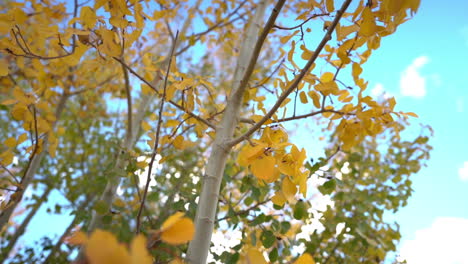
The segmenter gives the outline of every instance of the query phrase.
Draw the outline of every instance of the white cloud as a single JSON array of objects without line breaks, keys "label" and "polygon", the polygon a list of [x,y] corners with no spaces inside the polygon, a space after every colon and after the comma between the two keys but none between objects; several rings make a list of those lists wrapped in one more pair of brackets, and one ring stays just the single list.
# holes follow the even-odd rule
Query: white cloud
[{"label": "white cloud", "polygon": [[425,229],[417,230],[416,235],[414,240],[403,241],[400,252],[401,260],[406,259],[409,264],[439,264],[443,263],[452,264],[468,264],[468,253],[467,249],[468,241],[468,219],[460,218],[442,217],[440,218],[436,218],[431,227]]},{"label": "white cloud", "polygon": [[371,91],[371,95],[373,98],[377,98],[382,97],[380,98],[388,99],[392,97],[393,97],[393,95],[386,91],[382,83],[377,83]]},{"label": "white cloud", "polygon": [[463,167],[460,168],[458,172],[459,174],[460,179],[463,181],[468,181],[468,161],[466,161],[463,163]]},{"label": "white cloud", "polygon": [[420,70],[423,66],[429,62],[429,58],[426,56],[421,56],[417,58],[402,72],[400,82],[400,91],[403,96],[420,97],[424,97],[426,94],[426,78],[420,74]]}]

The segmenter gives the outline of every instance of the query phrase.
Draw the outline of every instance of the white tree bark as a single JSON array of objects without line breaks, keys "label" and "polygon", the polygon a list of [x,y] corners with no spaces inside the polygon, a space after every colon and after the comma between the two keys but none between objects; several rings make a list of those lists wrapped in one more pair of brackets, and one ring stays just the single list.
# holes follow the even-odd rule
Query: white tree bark
[{"label": "white tree bark", "polygon": [[263,0],[258,5],[254,15],[251,19],[247,28],[245,37],[242,44],[234,75],[233,85],[221,123],[217,128],[215,138],[207,165],[195,220],[195,237],[190,243],[188,251],[187,262],[194,264],[202,264],[206,263],[211,241],[214,225],[218,202],[219,193],[226,162],[232,147],[227,144],[233,137],[234,131],[239,119],[245,88],[241,83],[247,68],[252,60],[253,48],[256,44],[259,33],[262,28],[267,1]]}]

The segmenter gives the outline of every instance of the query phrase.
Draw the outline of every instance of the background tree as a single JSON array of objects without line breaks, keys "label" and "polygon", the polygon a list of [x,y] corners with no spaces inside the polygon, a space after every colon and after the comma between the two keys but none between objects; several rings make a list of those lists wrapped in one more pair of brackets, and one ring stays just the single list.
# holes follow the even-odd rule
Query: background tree
[{"label": "background tree", "polygon": [[[417,10],[419,1],[291,1],[182,1],[118,1],[107,1],[62,3],[53,1],[9,2],[2,4],[0,19],[2,60],[0,72],[2,111],[10,113],[2,117],[1,134],[4,139],[0,156],[4,201],[1,206],[0,223],[4,237],[2,255],[20,263],[30,260],[65,261],[77,244],[83,244],[80,260],[95,260],[95,241],[130,258],[146,255],[137,250],[145,244],[132,235],[142,233],[148,237],[146,245],[156,262],[174,260],[182,256],[190,263],[205,263],[210,250],[212,231],[240,232],[243,239],[234,247],[212,257],[225,263],[240,261],[260,263],[265,262],[262,252],[268,252],[270,262],[286,263],[299,255],[292,246],[303,246],[306,252],[298,262],[314,257],[322,262],[380,261],[393,249],[399,237],[398,229],[384,222],[382,216],[384,210],[396,210],[403,205],[410,193],[410,181],[405,178],[419,169],[430,148],[425,133],[412,142],[402,140],[400,134],[412,113],[396,112],[394,99],[378,100],[366,95],[367,82],[360,77],[363,65],[385,36],[391,34]],[[53,213],[72,213],[74,219],[57,242],[48,237],[41,242],[39,251],[32,248],[14,255],[14,246],[39,208],[55,189],[62,193],[63,201],[57,201]],[[284,123],[316,119],[332,142],[328,153],[315,164],[308,164],[306,150],[291,141]],[[335,204],[320,212],[312,207],[311,180],[321,176],[315,173],[326,164],[331,178],[317,189],[323,194],[330,195]],[[301,226],[315,220],[322,222],[323,227],[304,241],[296,238]],[[65,247],[63,240],[77,224],[90,235],[75,235]],[[97,229],[105,229],[131,245],[129,251],[118,246],[110,235]],[[13,214],[24,207],[26,217],[19,223],[11,222]],[[177,211],[195,220],[195,234],[188,247],[183,242],[191,239],[192,224]],[[351,171],[340,179],[334,177],[345,164]]]}]

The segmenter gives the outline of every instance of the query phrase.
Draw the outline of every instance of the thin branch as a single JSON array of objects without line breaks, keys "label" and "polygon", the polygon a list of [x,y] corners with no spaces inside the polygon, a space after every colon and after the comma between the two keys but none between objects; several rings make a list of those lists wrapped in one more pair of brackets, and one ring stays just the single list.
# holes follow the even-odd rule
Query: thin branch
[{"label": "thin branch", "polygon": [[[74,7],[73,14],[73,18],[75,18],[77,17],[78,7],[78,0],[74,0]],[[76,46],[76,34],[73,34],[72,37],[72,49],[71,53],[74,53]],[[76,19],[72,26],[73,29],[76,29]]]},{"label": "thin branch", "polygon": [[310,17],[303,22],[296,26],[292,27],[284,27],[276,25],[274,25],[274,28],[277,28],[283,30],[292,30],[298,28],[302,28],[302,26],[311,20],[317,17],[326,16],[330,15],[330,13],[323,13],[321,14],[315,14]]},{"label": "thin branch", "polygon": [[22,185],[26,178],[26,176],[33,160],[35,156],[37,153],[39,141],[38,137],[37,122],[36,109],[33,105],[33,112],[34,128],[35,133],[34,134],[35,140],[34,144],[35,144],[30,157],[27,164],[23,175],[20,181],[20,185],[21,183]]},{"label": "thin branch", "polygon": [[[34,58],[46,60],[50,60],[54,59],[63,58],[69,56],[73,54],[73,52],[67,52],[67,53],[63,55],[51,56],[44,56],[35,54],[30,50],[28,45],[23,36],[19,27],[16,25],[17,32],[16,33],[14,29],[10,29],[14,37],[16,42],[21,49],[22,49],[25,54],[18,54],[14,53],[11,49],[5,49],[7,52],[15,56],[17,56],[29,58]],[[24,44],[24,46],[18,38],[18,36],[19,36]]]},{"label": "thin branch", "polygon": [[[354,41],[350,48],[347,50],[346,55],[347,56],[349,56],[352,50],[353,50],[356,43],[357,39],[359,35],[357,32],[354,38]],[[345,64],[342,60],[336,71],[333,78],[334,82],[336,80],[340,71],[343,67]]]},{"label": "thin branch", "polygon": [[[121,64],[124,76],[125,83],[125,87],[127,102],[127,130],[126,137],[127,137],[129,141],[133,136],[133,132],[132,128],[133,124],[132,113],[133,113],[132,108],[132,101],[130,87],[130,82],[129,78],[128,71],[123,64]],[[123,60],[123,55],[122,57],[122,62]]]},{"label": "thin branch", "polygon": [[[236,212],[233,216],[237,216],[242,214],[247,213],[252,210],[260,206],[269,202],[271,200],[264,200],[266,201],[259,202],[254,205],[251,206],[243,210]],[[221,218],[217,219],[217,223],[218,222],[231,218],[232,216],[232,215],[230,216],[225,216]]]},{"label": "thin branch", "polygon": [[[234,18],[233,19],[223,23],[223,21],[237,13],[240,8],[248,1],[245,0],[241,3],[240,3],[238,7],[226,16],[226,18],[222,19],[217,23],[210,27],[204,31],[197,33],[191,35],[185,38],[188,39],[195,38],[195,42],[201,39],[201,37],[209,33],[218,28],[221,28],[229,25],[242,18],[245,13],[239,14],[238,13],[238,17]],[[183,53],[187,50],[193,45],[189,44],[177,51],[175,55],[177,56]]]},{"label": "thin branch", "polygon": [[317,111],[302,115],[288,117],[272,121],[272,123],[278,123],[290,121],[295,120],[302,119],[314,116],[319,114],[326,113],[332,113],[339,114],[343,116],[347,115],[351,116],[356,114],[352,113],[348,113],[335,110],[331,109],[322,109],[318,111]]},{"label": "thin branch", "polygon": [[14,190],[6,187],[0,187],[0,191],[1,190],[12,192],[16,192],[18,190]]},{"label": "thin branch", "polygon": [[199,116],[190,111],[189,111],[180,105],[171,100],[167,101],[172,105],[188,114],[189,115],[194,118],[201,122],[214,129],[216,129],[215,125],[211,124],[210,122]]},{"label": "thin branch", "polygon": [[170,57],[165,77],[162,97],[159,110],[155,141],[153,151],[149,165],[146,184],[143,194],[142,200],[137,215],[136,234],[140,234],[141,223],[140,223],[142,211],[144,207],[147,194],[149,188],[149,184],[151,179],[151,174],[158,148],[159,144],[159,140],[160,132],[162,121],[162,112],[164,107],[164,103],[166,100],[166,92],[168,80],[172,59],[178,38],[179,31],[177,31],[172,47],[170,54]]},{"label": "thin branch", "polygon": [[3,169],[13,178],[16,183],[19,183],[18,179],[16,177],[7,167],[0,163],[0,167]]},{"label": "thin branch", "polygon": [[328,41],[332,38],[332,34],[343,14],[348,7],[352,0],[346,0],[338,12],[332,24],[328,29],[325,35],[320,43],[317,47],[314,53],[300,73],[286,91],[280,96],[275,104],[267,114],[257,123],[250,128],[247,132],[235,139],[227,143],[229,146],[233,146],[241,142],[249,137],[256,131],[268,120],[269,120],[281,105],[286,98],[295,90],[298,85],[309,71],[311,67]]},{"label": "thin branch", "polygon": [[252,89],[265,85],[273,76],[281,67],[285,60],[284,58],[283,58],[273,71],[265,78],[260,82],[256,85],[249,88]]}]

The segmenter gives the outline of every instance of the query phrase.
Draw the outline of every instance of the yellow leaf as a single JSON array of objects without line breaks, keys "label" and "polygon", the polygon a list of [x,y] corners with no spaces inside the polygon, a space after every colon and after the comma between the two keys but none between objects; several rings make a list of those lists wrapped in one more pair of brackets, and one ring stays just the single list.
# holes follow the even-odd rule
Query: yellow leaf
[{"label": "yellow leaf", "polygon": [[7,61],[5,59],[1,59],[3,60],[0,60],[0,77],[3,76],[7,76],[9,72],[8,65]]},{"label": "yellow leaf", "polygon": [[270,156],[261,156],[253,161],[251,165],[251,170],[254,176],[260,179],[265,180],[266,180],[274,176],[275,169],[275,165],[276,161],[274,157]]},{"label": "yellow leaf", "polygon": [[282,192],[278,191],[277,191],[273,197],[272,196],[271,200],[275,205],[282,206],[285,204],[286,200],[286,199],[283,194]]},{"label": "yellow leaf", "polygon": [[[303,53],[301,54],[301,58],[306,61],[310,59],[314,53],[314,52],[308,49],[307,49],[305,45],[301,45],[300,48],[302,51],[303,49]],[[315,64],[313,64],[310,69],[309,72],[311,72],[315,66]]]},{"label": "yellow leaf", "polygon": [[301,103],[306,104],[308,101],[306,94],[304,91],[301,91],[300,96]]},{"label": "yellow leaf", "polygon": [[87,242],[88,239],[86,234],[85,233],[81,231],[76,231],[78,232],[74,232],[70,237],[66,238],[66,240],[67,244],[74,245],[81,245]]},{"label": "yellow leaf", "polygon": [[100,8],[100,7],[105,5],[108,1],[109,0],[96,0],[94,6],[94,7],[96,10]]},{"label": "yellow leaf", "polygon": [[298,30],[296,30],[296,31],[289,35],[284,36],[280,38],[280,40],[281,44],[285,44],[287,42],[300,31]]},{"label": "yellow leaf", "polygon": [[18,24],[22,24],[26,22],[28,18],[28,16],[22,9],[18,8],[14,8],[8,12],[11,14],[12,14],[17,25]]},{"label": "yellow leaf", "polygon": [[183,150],[185,148],[184,139],[184,137],[180,135],[179,135],[174,139],[173,144],[173,145],[176,149]]},{"label": "yellow leaf", "polygon": [[104,53],[110,56],[119,56],[121,52],[121,46],[117,44],[116,39],[117,37],[115,32],[111,30],[105,29],[101,29],[96,31],[101,37],[103,42],[104,43],[99,46],[99,50]]},{"label": "yellow leaf", "polygon": [[407,112],[406,115],[407,115],[418,118],[419,116],[416,114],[412,112]]},{"label": "yellow leaf", "polygon": [[249,146],[248,146],[245,151],[244,156],[245,154],[245,157],[249,163],[253,161],[263,154],[264,150],[267,146],[266,144],[259,144],[253,147]]},{"label": "yellow leaf", "polygon": [[339,32],[337,27],[337,39],[338,41],[342,41],[344,39],[350,34],[359,30],[359,26],[358,26],[354,24],[349,26],[340,27],[340,28]]},{"label": "yellow leaf", "polygon": [[86,248],[85,252],[90,264],[125,264],[130,263],[130,256],[126,248],[123,244],[118,243],[116,237],[111,233],[106,231],[100,230],[96,230],[90,237],[86,244]]},{"label": "yellow leaf", "polygon": [[334,76],[334,74],[330,72],[326,72],[320,77],[320,81],[323,83],[329,82],[333,80]]},{"label": "yellow leaf", "polygon": [[1,162],[1,163],[3,166],[7,166],[11,164],[12,163],[14,158],[14,153],[10,150],[8,150],[0,154]]},{"label": "yellow leaf", "polygon": [[308,253],[306,253],[304,254],[297,259],[293,264],[315,264],[315,262],[311,255]]},{"label": "yellow leaf", "polygon": [[359,80],[359,76],[362,72],[362,69],[360,65],[357,63],[353,63],[352,68],[352,75],[356,83],[357,81],[358,78]]},{"label": "yellow leaf", "polygon": [[24,120],[26,115],[28,111],[25,105],[23,104],[16,104],[11,111],[11,114],[15,120]]},{"label": "yellow leaf", "polygon": [[96,14],[92,8],[88,6],[85,6],[81,8],[80,15],[80,19],[84,27],[90,29],[94,28],[97,20]]},{"label": "yellow leaf", "polygon": [[16,146],[16,139],[13,137],[11,137],[9,138],[4,141],[4,145],[10,148],[12,148]]},{"label": "yellow leaf", "polygon": [[143,95],[148,95],[152,93],[153,91],[153,89],[149,86],[146,84],[141,84],[141,90]]},{"label": "yellow leaf", "polygon": [[260,251],[254,248],[250,248],[247,252],[247,256],[246,263],[253,264],[267,264],[263,255]]},{"label": "yellow leaf", "polygon": [[134,238],[132,242],[130,247],[131,261],[132,264],[149,264],[153,263],[152,257],[151,256],[146,248],[146,239],[142,235],[138,235],[138,236]]},{"label": "yellow leaf", "polygon": [[146,121],[142,121],[141,125],[144,131],[147,131],[151,129],[151,127]]},{"label": "yellow leaf", "polygon": [[289,52],[288,53],[288,61],[292,64],[295,69],[299,68],[295,63],[293,59],[293,57],[295,49],[295,44],[296,44],[294,40],[291,45],[291,48]]},{"label": "yellow leaf", "polygon": [[294,198],[297,191],[297,187],[296,186],[289,178],[290,177],[285,177],[282,182],[282,186],[281,188],[283,193],[285,197],[290,203],[294,201]]},{"label": "yellow leaf", "polygon": [[312,91],[307,92],[309,93],[307,94],[312,98],[314,106],[317,108],[321,108],[320,95],[316,92],[312,90]]},{"label": "yellow leaf", "polygon": [[5,100],[2,102],[0,104],[5,105],[9,105],[14,104],[18,102],[18,100],[14,99],[9,99]]},{"label": "yellow leaf", "polygon": [[162,233],[161,238],[164,242],[174,245],[182,244],[187,242],[193,239],[194,231],[195,233],[194,225],[191,219],[182,216],[185,214],[181,212],[178,212],[168,218],[163,224],[161,230]]},{"label": "yellow leaf", "polygon": [[22,143],[26,140],[27,140],[27,138],[28,134],[26,133],[21,134],[18,138],[17,143],[18,145]]},{"label": "yellow leaf", "polygon": [[332,12],[334,11],[334,0],[326,0],[326,6],[327,12],[331,13]]},{"label": "yellow leaf", "polygon": [[377,30],[377,27],[375,23],[375,19],[374,15],[370,9],[369,7],[366,7],[363,12],[362,15],[362,22],[360,26],[359,34],[363,36],[369,37],[375,34]]}]

